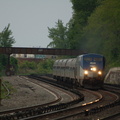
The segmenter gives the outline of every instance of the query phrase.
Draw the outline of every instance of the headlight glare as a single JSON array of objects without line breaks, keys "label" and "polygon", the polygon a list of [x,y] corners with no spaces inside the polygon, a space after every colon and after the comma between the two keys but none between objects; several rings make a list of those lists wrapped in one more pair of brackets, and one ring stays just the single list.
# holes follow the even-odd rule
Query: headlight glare
[{"label": "headlight glare", "polygon": [[93,70],[94,71],[98,70],[94,67]]},{"label": "headlight glare", "polygon": [[102,75],[102,71],[98,71],[98,74],[101,75]]},{"label": "headlight glare", "polygon": [[85,75],[88,75],[88,71],[86,69],[84,72]]},{"label": "headlight glare", "polygon": [[97,68],[96,67],[92,67],[91,70],[92,71],[97,71]]}]

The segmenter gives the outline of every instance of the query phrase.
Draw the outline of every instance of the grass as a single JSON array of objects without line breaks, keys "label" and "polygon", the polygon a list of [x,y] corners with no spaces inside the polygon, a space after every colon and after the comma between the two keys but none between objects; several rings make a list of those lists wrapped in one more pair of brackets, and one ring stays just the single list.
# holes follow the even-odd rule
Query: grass
[{"label": "grass", "polygon": [[[10,95],[6,96],[8,93],[8,91],[4,88],[3,84],[0,88],[1,92],[1,97],[2,99],[6,99],[10,97],[8,96]],[[16,92],[16,89],[14,88],[13,87],[8,81],[3,81],[3,82],[6,86],[10,92],[11,95],[13,93]]]}]

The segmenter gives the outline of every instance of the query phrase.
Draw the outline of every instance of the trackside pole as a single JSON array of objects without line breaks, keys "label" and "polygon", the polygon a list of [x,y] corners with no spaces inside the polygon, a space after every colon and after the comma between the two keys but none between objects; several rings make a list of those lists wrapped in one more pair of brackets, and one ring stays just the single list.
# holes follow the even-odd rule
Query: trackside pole
[{"label": "trackside pole", "polygon": [[2,97],[2,93],[1,95],[2,91],[2,81],[0,77],[0,107],[2,105],[1,103]]}]

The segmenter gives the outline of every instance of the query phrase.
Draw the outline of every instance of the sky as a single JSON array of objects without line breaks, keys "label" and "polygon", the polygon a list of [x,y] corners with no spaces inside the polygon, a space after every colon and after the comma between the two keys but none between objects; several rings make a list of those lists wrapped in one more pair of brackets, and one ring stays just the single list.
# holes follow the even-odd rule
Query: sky
[{"label": "sky", "polygon": [[55,27],[56,23],[58,20],[58,19],[63,21],[64,25],[69,22],[69,21],[72,16],[72,11],[73,13],[72,7],[72,3],[69,1],[71,0],[0,0],[0,31],[1,33],[3,29],[8,26],[9,22],[10,24],[10,28],[8,28],[12,31],[12,35],[17,43],[13,44],[13,47],[37,47],[46,48],[48,44],[52,41],[49,37],[48,39],[49,32],[48,34],[48,27],[50,28]]}]

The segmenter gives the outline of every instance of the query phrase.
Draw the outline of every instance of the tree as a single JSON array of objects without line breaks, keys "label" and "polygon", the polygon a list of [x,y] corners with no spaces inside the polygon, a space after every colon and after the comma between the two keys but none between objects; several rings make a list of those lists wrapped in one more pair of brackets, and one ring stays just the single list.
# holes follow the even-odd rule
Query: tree
[{"label": "tree", "polygon": [[9,30],[10,24],[8,24],[8,26],[4,28],[2,32],[0,34],[0,47],[12,47],[12,44],[16,43],[15,42],[15,40],[12,35],[11,37],[12,34],[12,32],[13,31]]},{"label": "tree", "polygon": [[75,49],[85,49],[82,46],[84,42],[84,40],[82,38],[83,33],[84,33],[83,29],[87,24],[88,18],[95,9],[95,8],[101,3],[97,1],[99,0],[71,0],[71,1],[73,5],[73,7],[72,7],[74,11],[73,10],[73,15],[71,19],[68,24],[69,28],[68,26],[68,37],[70,44],[70,48]]},{"label": "tree", "polygon": [[80,1],[76,0],[71,0],[72,4],[73,4],[73,8],[75,12],[76,13],[82,11],[87,11],[91,13],[92,11],[93,13],[93,11],[96,7],[97,6],[101,3],[99,2],[103,0],[78,0]]},{"label": "tree", "polygon": [[82,49],[82,44],[84,40],[82,39],[83,31],[84,33],[83,29],[87,24],[87,22],[88,18],[95,9],[95,8],[101,3],[99,2],[103,0],[71,0],[71,1],[73,5],[73,11],[74,9],[73,15],[68,24],[67,23],[65,27],[64,28],[62,21],[60,20],[58,20],[57,24],[56,22],[56,27],[54,28],[48,28],[49,32],[49,36],[47,36],[53,40],[48,46],[48,47],[59,48],[63,48],[78,49]]},{"label": "tree", "polygon": [[118,0],[104,0],[102,3],[90,17],[88,22],[88,26],[85,28],[84,39],[86,43],[85,47],[89,49],[89,51],[94,52],[96,52],[101,53],[105,55],[108,61],[118,61],[119,58],[120,60],[120,1]]},{"label": "tree", "polygon": [[[11,37],[12,34],[12,32],[13,31],[9,30],[10,24],[8,24],[8,26],[4,28],[2,32],[0,34],[0,47],[12,47],[12,46],[15,42],[15,40],[12,35]],[[0,56],[0,67],[2,67],[1,71],[3,68],[4,70],[7,64],[7,56],[2,54]],[[15,62],[15,64],[16,64],[16,63]]]},{"label": "tree", "polygon": [[67,37],[67,27],[64,26],[62,21],[61,20],[57,20],[59,21],[57,22],[55,28],[50,28],[48,27],[49,32],[49,36],[48,37],[54,41],[50,42],[50,45],[49,43],[48,47],[57,48],[69,48],[69,43]]}]

